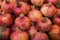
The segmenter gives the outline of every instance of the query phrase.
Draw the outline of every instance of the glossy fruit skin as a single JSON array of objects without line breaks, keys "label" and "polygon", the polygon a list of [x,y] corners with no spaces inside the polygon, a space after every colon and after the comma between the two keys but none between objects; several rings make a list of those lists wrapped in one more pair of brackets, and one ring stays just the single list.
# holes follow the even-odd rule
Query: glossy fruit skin
[{"label": "glossy fruit skin", "polygon": [[29,11],[28,16],[32,22],[33,21],[36,22],[38,20],[42,17],[42,13],[38,10],[35,8],[31,8],[31,11]]},{"label": "glossy fruit skin", "polygon": [[44,33],[40,32],[36,33],[32,38],[32,40],[49,40],[48,36]]},{"label": "glossy fruit skin", "polygon": [[2,10],[9,13],[12,13],[13,6],[13,2],[9,2],[11,1],[9,0],[7,3],[6,0],[2,3],[1,8]]},{"label": "glossy fruit skin", "polygon": [[10,26],[12,23],[13,19],[11,14],[7,13],[0,15],[0,25]]},{"label": "glossy fruit skin", "polygon": [[56,25],[52,25],[52,27],[50,31],[49,30],[49,35],[51,40],[60,40],[60,26]]},{"label": "glossy fruit skin", "polygon": [[55,15],[57,11],[57,10],[53,4],[49,3],[46,3],[48,4],[45,4],[42,6],[40,11],[41,11],[43,15],[47,17],[51,17]]},{"label": "glossy fruit skin", "polygon": [[21,29],[24,30],[26,30],[30,28],[30,19],[29,18],[25,16],[23,17],[20,16],[16,18],[15,21],[15,25]]},{"label": "glossy fruit skin", "polygon": [[4,40],[8,38],[9,38],[10,34],[10,28],[4,26],[0,26],[0,31],[1,29],[0,34],[0,39],[4,39]]},{"label": "glossy fruit skin", "polygon": [[13,8],[13,12],[14,12],[16,16],[18,16],[22,13],[25,15],[29,12],[30,8],[30,6],[24,2],[19,2],[20,6],[18,7],[16,3],[15,4]]},{"label": "glossy fruit skin", "polygon": [[31,3],[34,5],[38,6],[42,6],[44,2],[44,0],[31,0]]},{"label": "glossy fruit skin", "polygon": [[47,0],[48,2],[54,4],[55,6],[58,2],[58,0]]},{"label": "glossy fruit skin", "polygon": [[28,40],[29,36],[27,35],[29,34],[23,31],[16,31],[12,33],[10,37],[10,40]]},{"label": "glossy fruit skin", "polygon": [[52,23],[50,19],[46,17],[42,17],[44,18],[39,19],[37,22],[36,26],[37,30],[44,32],[47,32],[51,29]]},{"label": "glossy fruit skin", "polygon": [[31,36],[35,35],[37,32],[37,30],[35,26],[31,26],[29,30],[28,31],[30,35]]}]

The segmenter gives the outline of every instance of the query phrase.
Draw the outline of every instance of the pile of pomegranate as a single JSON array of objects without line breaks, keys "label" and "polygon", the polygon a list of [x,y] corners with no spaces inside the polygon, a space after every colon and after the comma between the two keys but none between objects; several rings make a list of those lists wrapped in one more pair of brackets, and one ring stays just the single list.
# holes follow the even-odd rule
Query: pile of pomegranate
[{"label": "pile of pomegranate", "polygon": [[0,40],[60,40],[60,0],[0,0]]}]

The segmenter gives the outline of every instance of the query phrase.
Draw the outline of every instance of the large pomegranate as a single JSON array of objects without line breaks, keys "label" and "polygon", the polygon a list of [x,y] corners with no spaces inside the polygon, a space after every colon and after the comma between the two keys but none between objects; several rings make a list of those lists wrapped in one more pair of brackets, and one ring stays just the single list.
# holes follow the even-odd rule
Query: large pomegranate
[{"label": "large pomegranate", "polygon": [[48,36],[44,33],[40,32],[37,33],[30,39],[35,40],[49,40]]},{"label": "large pomegranate", "polygon": [[30,19],[28,17],[24,16],[23,15],[22,13],[20,16],[16,18],[15,23],[16,26],[23,30],[25,30],[29,29],[30,25]]},{"label": "large pomegranate", "polygon": [[8,27],[2,26],[0,24],[0,40],[4,40],[2,39],[7,40],[5,39],[9,38],[10,33],[10,29]]},{"label": "large pomegranate", "polygon": [[58,2],[58,0],[47,0],[48,2],[56,5]]},{"label": "large pomegranate", "polygon": [[38,6],[42,6],[44,2],[44,0],[31,0],[31,3],[34,5]]},{"label": "large pomegranate", "polygon": [[0,25],[10,26],[12,24],[13,18],[12,20],[12,15],[8,13],[6,13],[1,15],[0,16]]},{"label": "large pomegranate", "polygon": [[30,19],[30,20],[35,22],[41,18],[42,17],[42,13],[38,10],[34,7],[36,6],[32,6],[31,11],[29,11],[28,16]]},{"label": "large pomegranate", "polygon": [[50,31],[49,30],[49,35],[51,40],[60,40],[60,26],[56,25],[53,25]]},{"label": "large pomegranate", "polygon": [[19,2],[17,1],[14,6],[13,9],[13,10],[16,16],[17,15],[18,16],[22,13],[25,15],[29,12],[30,8],[30,6],[24,2],[20,2],[19,0]]},{"label": "large pomegranate", "polygon": [[47,17],[51,17],[55,15],[56,14],[56,10],[55,6],[50,3],[46,3],[48,4],[44,4],[41,8],[41,11],[43,15]]},{"label": "large pomegranate", "polygon": [[23,31],[16,31],[12,33],[10,37],[10,40],[28,40],[29,38],[28,33],[27,33]]},{"label": "large pomegranate", "polygon": [[11,13],[12,12],[13,4],[14,3],[10,2],[10,0],[6,0],[2,3],[2,7],[1,8],[3,11]]},{"label": "large pomegranate", "polygon": [[45,17],[42,18],[37,21],[37,22],[36,26],[37,30],[44,32],[46,32],[50,30],[52,25],[52,22],[50,21],[51,20]]}]

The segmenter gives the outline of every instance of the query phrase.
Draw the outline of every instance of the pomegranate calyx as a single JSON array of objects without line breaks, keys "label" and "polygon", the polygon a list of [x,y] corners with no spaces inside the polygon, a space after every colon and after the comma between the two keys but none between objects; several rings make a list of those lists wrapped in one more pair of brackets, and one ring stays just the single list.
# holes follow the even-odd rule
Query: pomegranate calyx
[{"label": "pomegranate calyx", "polygon": [[23,19],[24,18],[24,14],[22,14],[24,13],[20,14],[20,18]]},{"label": "pomegranate calyx", "polygon": [[44,17],[42,21],[45,22],[46,22],[46,17]]},{"label": "pomegranate calyx", "polygon": [[5,0],[5,1],[8,5],[9,1],[9,0]]}]

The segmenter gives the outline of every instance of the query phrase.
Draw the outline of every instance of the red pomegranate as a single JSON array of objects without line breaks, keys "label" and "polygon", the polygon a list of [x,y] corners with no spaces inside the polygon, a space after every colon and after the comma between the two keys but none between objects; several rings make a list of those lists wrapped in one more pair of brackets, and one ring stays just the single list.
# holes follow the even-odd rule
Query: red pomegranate
[{"label": "red pomegranate", "polygon": [[48,2],[56,5],[58,2],[58,0],[47,0]]},{"label": "red pomegranate", "polygon": [[50,30],[52,25],[52,23],[50,19],[46,17],[42,17],[44,18],[39,19],[37,22],[36,26],[37,30],[44,32],[46,32]]},{"label": "red pomegranate", "polygon": [[49,30],[49,35],[51,40],[60,40],[60,26],[56,25],[52,25],[52,27],[50,31]]},{"label": "red pomegranate", "polygon": [[56,14],[56,10],[55,6],[50,3],[46,3],[48,4],[44,4],[41,8],[41,11],[43,15],[47,17],[51,17],[55,15]]},{"label": "red pomegranate", "polygon": [[44,33],[40,32],[37,33],[30,39],[35,40],[49,40],[48,36]]},{"label": "red pomegranate", "polygon": [[60,25],[60,13],[57,13],[53,18],[54,25],[55,24]]},{"label": "red pomegranate", "polygon": [[23,31],[16,31],[12,33],[10,37],[10,40],[28,40],[29,38],[28,33],[27,33]]},{"label": "red pomegranate", "polygon": [[13,4],[13,3],[9,1],[11,0],[5,0],[2,4],[1,8],[3,11],[11,13],[12,12]]},{"label": "red pomegranate", "polygon": [[12,15],[8,13],[6,13],[1,15],[0,16],[0,25],[10,26],[12,24],[13,18],[12,20]]},{"label": "red pomegranate", "polygon": [[25,30],[29,29],[30,25],[30,19],[22,14],[20,16],[15,19],[15,25],[20,28],[20,29]]},{"label": "red pomegranate", "polygon": [[4,40],[3,39],[5,40],[9,37],[10,33],[10,29],[8,27],[2,26],[0,24],[0,40]]},{"label": "red pomegranate", "polygon": [[44,2],[44,0],[31,0],[31,3],[34,5],[38,6],[42,6]]},{"label": "red pomegranate", "polygon": [[36,6],[32,6],[31,11],[29,11],[28,16],[30,19],[30,20],[35,22],[41,18],[42,17],[42,13],[38,10],[34,7]]},{"label": "red pomegranate", "polygon": [[30,6],[24,2],[19,2],[21,1],[17,2],[16,2],[13,8],[13,10],[16,16],[17,15],[18,16],[22,13],[25,15],[29,12],[30,8]]}]

